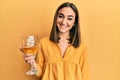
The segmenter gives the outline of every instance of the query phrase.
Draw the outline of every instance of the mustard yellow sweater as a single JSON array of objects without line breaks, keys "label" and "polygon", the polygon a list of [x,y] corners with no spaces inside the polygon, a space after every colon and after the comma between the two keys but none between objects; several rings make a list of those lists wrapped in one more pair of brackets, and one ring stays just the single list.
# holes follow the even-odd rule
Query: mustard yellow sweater
[{"label": "mustard yellow sweater", "polygon": [[57,44],[54,43],[49,40],[49,37],[46,37],[40,40],[40,47],[39,52],[37,56],[37,61],[40,67],[39,66],[39,70],[37,76],[42,78],[40,79],[43,80],[88,80],[88,68],[87,57],[87,53],[86,46],[85,45],[81,43],[80,47],[79,48],[75,48],[72,46],[71,45],[66,49],[64,57],[62,57],[60,49]]}]

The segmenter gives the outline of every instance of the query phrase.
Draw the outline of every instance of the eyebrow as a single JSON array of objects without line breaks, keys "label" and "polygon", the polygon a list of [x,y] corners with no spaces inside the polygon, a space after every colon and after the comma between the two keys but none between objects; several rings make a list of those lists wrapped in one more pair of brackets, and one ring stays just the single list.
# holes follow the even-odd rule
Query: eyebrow
[{"label": "eyebrow", "polygon": [[[62,13],[58,13],[58,15],[63,15],[64,17],[64,14]],[[72,15],[68,15],[68,17],[73,17],[74,19],[74,16]]]}]

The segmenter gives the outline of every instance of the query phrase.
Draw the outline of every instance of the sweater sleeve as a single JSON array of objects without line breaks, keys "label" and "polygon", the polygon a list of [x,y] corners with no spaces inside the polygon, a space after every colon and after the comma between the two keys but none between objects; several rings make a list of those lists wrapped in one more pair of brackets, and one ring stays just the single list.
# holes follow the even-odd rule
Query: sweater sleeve
[{"label": "sweater sleeve", "polygon": [[35,75],[38,77],[42,77],[43,71],[42,72],[44,63],[44,57],[41,45],[39,45],[39,48],[38,53],[36,57],[36,61],[39,67],[38,68],[38,73]]},{"label": "sweater sleeve", "polygon": [[80,65],[82,76],[82,80],[89,80],[89,76],[88,65],[88,57],[87,48],[85,47],[84,46],[83,50],[80,60]]}]

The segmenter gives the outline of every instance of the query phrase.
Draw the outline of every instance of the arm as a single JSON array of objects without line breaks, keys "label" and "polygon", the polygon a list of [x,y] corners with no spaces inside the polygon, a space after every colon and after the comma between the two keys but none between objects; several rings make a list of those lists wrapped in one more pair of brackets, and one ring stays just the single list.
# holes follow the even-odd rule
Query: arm
[{"label": "arm", "polygon": [[41,77],[43,73],[42,70],[44,63],[44,57],[43,52],[41,46],[39,46],[39,50],[37,55],[36,58],[36,62],[35,66],[38,71],[39,72],[35,75],[38,77]]},{"label": "arm", "polygon": [[83,50],[83,52],[81,56],[80,63],[81,70],[82,76],[82,80],[89,80],[89,76],[88,65],[88,58],[87,49],[86,46]]}]

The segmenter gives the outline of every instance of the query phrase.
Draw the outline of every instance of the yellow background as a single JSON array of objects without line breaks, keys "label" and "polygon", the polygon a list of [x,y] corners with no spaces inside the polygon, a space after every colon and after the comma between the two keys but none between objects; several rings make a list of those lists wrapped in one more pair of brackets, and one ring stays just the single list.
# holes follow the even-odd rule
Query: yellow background
[{"label": "yellow background", "polygon": [[0,80],[40,80],[34,76],[26,76],[25,72],[30,69],[29,65],[25,63],[23,59],[22,54],[19,50],[21,36],[27,34],[37,34],[41,37],[42,37],[49,34],[51,29],[52,24],[55,11],[59,5],[63,2],[68,1],[70,1],[76,4],[80,12],[80,21],[82,36],[88,47],[89,59],[90,76],[90,80],[120,80],[120,50],[120,0],[0,0],[0,55]]}]

